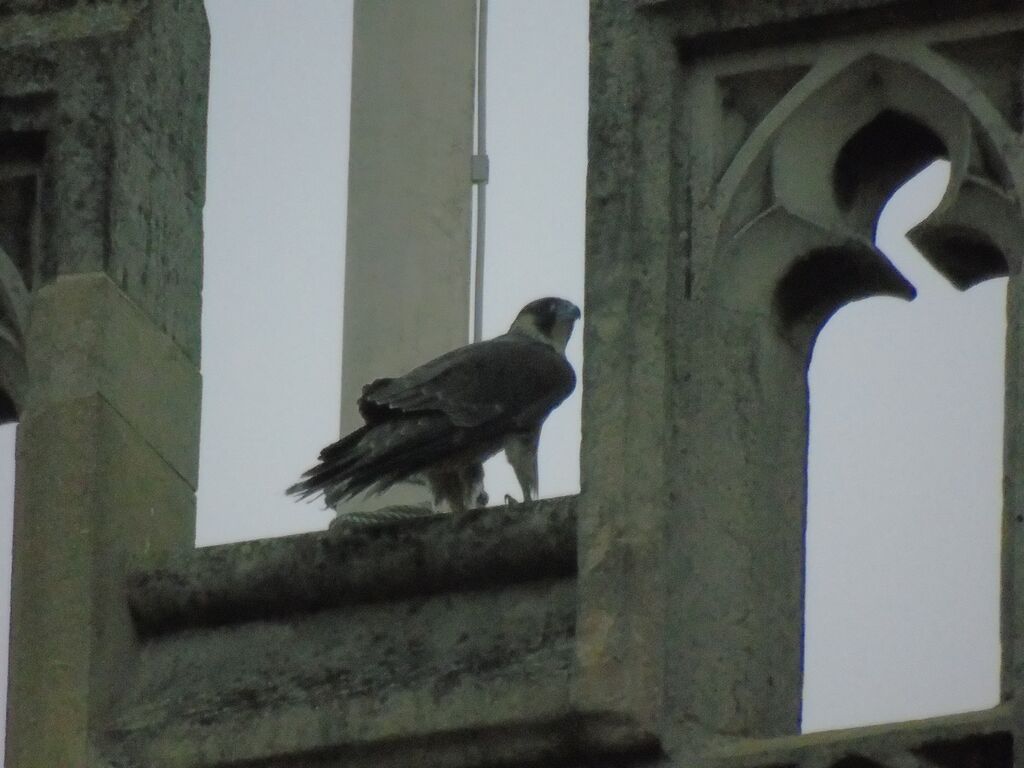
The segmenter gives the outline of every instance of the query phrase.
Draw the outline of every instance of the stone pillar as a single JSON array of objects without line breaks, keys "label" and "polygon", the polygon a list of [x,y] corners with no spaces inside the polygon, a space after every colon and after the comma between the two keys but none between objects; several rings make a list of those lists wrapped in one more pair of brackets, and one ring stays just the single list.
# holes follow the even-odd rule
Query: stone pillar
[{"label": "stone pillar", "polygon": [[612,712],[625,716],[641,733],[623,736],[634,741],[657,732],[664,697],[665,535],[667,328],[672,308],[666,275],[672,260],[671,152],[669,115],[677,71],[670,39],[660,35],[630,3],[593,1],[590,7],[591,50],[588,191],[586,237],[586,306],[579,540],[579,595],[576,706],[585,711]]},{"label": "stone pillar", "polygon": [[[900,183],[938,156],[948,157],[955,172],[941,206],[917,231],[917,242],[936,267],[961,289],[998,274],[1010,275],[1009,320],[1017,319],[1022,240],[1019,70],[1024,14],[1001,2],[944,3],[836,0],[805,5],[741,2],[714,9],[682,0],[591,1],[591,58],[582,488],[579,509],[579,615],[574,703],[579,710],[617,714],[624,728],[607,738],[638,743],[653,739],[683,764],[734,739],[766,739],[799,733],[801,711],[805,487],[808,409],[806,371],[816,335],[834,311],[851,301],[876,294],[913,299],[914,289],[872,244],[880,209]],[[1019,424],[1018,329],[1010,327],[1007,374],[1007,531],[1019,530]],[[1004,607],[1007,700],[1019,700],[1020,655],[1019,569],[1007,549]]]},{"label": "stone pillar", "polygon": [[0,217],[8,238],[0,240],[32,292],[24,348],[28,374],[27,393],[20,402],[15,513],[11,651],[6,760],[7,768],[94,765],[99,731],[133,664],[136,639],[125,600],[125,562],[193,547],[200,395],[199,340],[208,32],[201,0],[157,0],[74,5],[49,1],[5,3],[0,10],[0,160],[18,155],[25,166],[21,194],[0,195]]},{"label": "stone pillar", "polygon": [[[355,406],[363,385],[376,378],[402,374],[411,368],[468,341],[470,297],[471,167],[473,136],[476,22],[476,0],[355,0],[352,102],[342,364],[342,433],[348,432],[362,423]],[[426,490],[409,484],[367,501],[352,502],[361,507],[426,501]]]}]

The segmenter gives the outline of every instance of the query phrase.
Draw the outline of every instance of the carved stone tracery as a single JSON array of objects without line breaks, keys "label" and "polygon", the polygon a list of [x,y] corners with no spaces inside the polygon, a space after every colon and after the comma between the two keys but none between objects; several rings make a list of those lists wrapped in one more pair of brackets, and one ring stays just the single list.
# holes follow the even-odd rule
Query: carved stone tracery
[{"label": "carved stone tracery", "polygon": [[[961,290],[992,277],[1019,272],[1024,254],[1024,223],[1019,192],[1020,137],[1011,120],[1019,120],[1019,95],[987,70],[1006,68],[990,54],[988,37],[973,42],[855,47],[838,55],[824,55],[813,64],[739,75],[708,73],[722,93],[720,121],[725,128],[722,145],[735,147],[710,185],[712,204],[696,227],[706,227],[715,261],[708,292],[718,300],[745,311],[772,311],[786,333],[804,324],[803,338],[809,342],[830,314],[850,300],[872,295],[914,296],[914,289],[873,245],[875,226],[884,204],[900,184],[937,157],[949,159],[952,179],[939,207],[909,235],[937,270]],[[753,87],[763,75],[766,95],[778,94],[778,100],[767,110],[763,95],[757,111],[751,111]],[[801,284],[822,290],[811,303],[798,289]],[[727,126],[744,126],[746,135],[739,143]],[[1019,37],[1005,32],[998,42],[1019,44]]]}]

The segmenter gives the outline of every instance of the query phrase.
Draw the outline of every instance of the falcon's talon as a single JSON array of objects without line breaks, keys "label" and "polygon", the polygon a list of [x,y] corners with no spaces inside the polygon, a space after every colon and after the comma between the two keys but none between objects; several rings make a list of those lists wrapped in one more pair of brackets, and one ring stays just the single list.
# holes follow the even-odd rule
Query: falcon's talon
[{"label": "falcon's talon", "polygon": [[508,507],[512,507],[520,505],[520,502],[509,494],[505,494],[505,505]]}]

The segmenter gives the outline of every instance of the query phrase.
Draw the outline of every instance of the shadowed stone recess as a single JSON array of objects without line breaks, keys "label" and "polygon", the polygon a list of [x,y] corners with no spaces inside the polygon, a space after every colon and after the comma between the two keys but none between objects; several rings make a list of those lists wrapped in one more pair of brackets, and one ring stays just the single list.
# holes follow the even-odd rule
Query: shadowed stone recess
[{"label": "shadowed stone recess", "polygon": [[960,739],[940,739],[926,743],[912,752],[941,768],[959,768],[963,766],[976,766],[988,768],[1010,768],[1013,764],[1013,736],[1005,731],[988,734],[973,735]]},{"label": "shadowed stone recess", "polygon": [[280,616],[349,604],[571,576],[576,568],[574,496],[526,505],[475,510],[459,516],[440,516],[375,527],[335,526],[329,534],[316,533],[205,548],[180,556],[158,568],[135,571],[130,577],[130,605],[138,630],[147,635],[190,626],[206,626]]},{"label": "shadowed stone recess", "polygon": [[1017,7],[1015,0],[979,0],[937,3],[932,0],[786,0],[782,2],[751,2],[747,0],[632,0],[637,8],[661,12],[677,22],[677,43],[682,56],[725,53],[736,50],[837,35],[842,33],[879,29],[895,25],[906,27],[916,23],[971,17],[990,12]]},{"label": "shadowed stone recess", "polygon": [[1006,704],[993,709],[894,724],[878,725],[762,740],[744,740],[722,749],[714,764],[719,768],[826,768],[857,768],[914,766],[918,768],[934,765],[943,768],[999,768],[1011,765],[1013,740],[1009,732],[1011,711]]}]

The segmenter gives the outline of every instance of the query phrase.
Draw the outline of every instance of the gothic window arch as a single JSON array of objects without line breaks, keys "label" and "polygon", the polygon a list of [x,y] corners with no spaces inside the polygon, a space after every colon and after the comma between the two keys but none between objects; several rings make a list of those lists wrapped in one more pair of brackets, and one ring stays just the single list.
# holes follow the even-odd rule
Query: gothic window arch
[{"label": "gothic window arch", "polygon": [[[687,297],[700,311],[685,317],[702,323],[677,341],[676,358],[688,366],[679,404],[680,445],[714,446],[714,461],[693,462],[680,448],[681,473],[670,488],[693,509],[686,512],[690,532],[723,537],[715,558],[730,560],[730,588],[764,596],[750,613],[720,619],[741,628],[721,632],[750,666],[744,679],[756,679],[749,700],[708,704],[732,712],[728,727],[741,731],[755,721],[762,734],[798,730],[799,716],[786,702],[799,699],[802,663],[803,578],[777,565],[787,557],[803,566],[808,418],[807,370],[816,335],[836,310],[854,300],[876,295],[913,299],[914,287],[874,244],[875,227],[883,205],[903,180],[939,156],[951,162],[950,184],[936,211],[911,232],[911,239],[940,273],[963,289],[996,275],[1018,274],[1024,230],[1019,201],[1019,143],[1012,97],[982,88],[936,42],[914,39],[898,43],[858,40],[832,46],[825,57],[812,45],[769,60],[726,56],[709,62],[685,83],[687,97],[719,115],[717,123],[699,109],[678,139],[716,147],[714,153],[689,153],[689,195],[692,203],[683,268]],[[687,685],[707,685],[739,673],[711,661]],[[762,657],[745,650],[747,632],[766,638],[772,654]],[[1012,668],[1012,649],[1006,648],[1008,590],[1003,588],[1003,671]],[[715,568],[701,553],[688,553],[685,571]],[[1007,371],[1007,424],[1014,418],[1012,373]],[[700,616],[704,605],[687,603],[678,610]]]},{"label": "gothic window arch", "polygon": [[817,730],[884,721],[913,719],[993,706],[999,698],[999,555],[1002,502],[1006,279],[993,280],[963,292],[930,264],[902,234],[933,211],[948,185],[948,162],[935,162],[896,191],[879,220],[876,244],[918,291],[913,303],[874,298],[837,311],[816,339],[808,375],[810,403],[807,468],[807,506],[803,730]]},{"label": "gothic window arch", "polygon": [[940,272],[961,290],[994,276],[1020,271],[1024,230],[1011,159],[1001,154],[1015,149],[1011,128],[979,89],[958,80],[937,55],[918,52],[901,60],[870,54],[847,63],[838,71],[824,67],[812,69],[762,120],[725,170],[717,187],[716,266],[709,291],[737,306],[766,308],[771,293],[772,313],[783,332],[806,348],[829,315],[844,303],[868,295],[914,296],[912,287],[872,244],[880,209],[900,184],[937,157],[950,159],[951,183],[937,210],[911,234],[912,240]]}]

